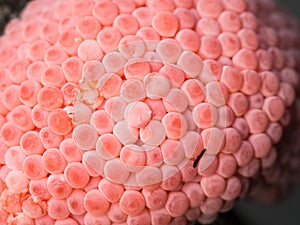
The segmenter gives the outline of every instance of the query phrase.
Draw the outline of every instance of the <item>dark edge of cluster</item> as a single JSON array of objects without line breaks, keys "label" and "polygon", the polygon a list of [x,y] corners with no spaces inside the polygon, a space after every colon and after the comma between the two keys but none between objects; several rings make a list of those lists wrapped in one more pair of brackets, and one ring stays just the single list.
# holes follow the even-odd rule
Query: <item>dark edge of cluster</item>
[{"label": "dark edge of cluster", "polygon": [[30,0],[0,0],[0,34],[1,36],[4,32],[5,25],[12,19],[18,17],[18,16],[25,6]]}]

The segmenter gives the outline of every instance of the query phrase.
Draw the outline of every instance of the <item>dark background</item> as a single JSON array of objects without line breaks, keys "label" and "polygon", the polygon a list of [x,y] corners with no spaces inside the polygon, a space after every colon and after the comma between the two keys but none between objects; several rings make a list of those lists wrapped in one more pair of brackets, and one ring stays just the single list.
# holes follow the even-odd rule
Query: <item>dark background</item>
[{"label": "dark background", "polygon": [[299,19],[300,17],[300,1],[298,0],[274,0],[277,2],[282,5],[282,6],[287,8],[289,11],[298,16]]},{"label": "dark background", "polygon": [[[300,181],[299,184],[292,189],[287,197],[279,202],[271,205],[262,205],[248,200],[246,201],[239,201],[231,212],[221,215],[221,219],[217,220],[219,221],[213,224],[218,225],[300,225]],[[11,18],[15,17],[17,14],[16,12],[21,10],[27,0],[0,0],[0,34],[6,22]],[[293,14],[300,19],[300,0],[275,0],[280,4],[287,9]]]},{"label": "dark background", "polygon": [[290,193],[287,198],[283,199],[279,202],[271,205],[262,205],[255,202],[247,201],[241,201],[237,203],[233,211],[240,221],[240,224],[236,225],[300,225],[300,185],[298,184]]}]

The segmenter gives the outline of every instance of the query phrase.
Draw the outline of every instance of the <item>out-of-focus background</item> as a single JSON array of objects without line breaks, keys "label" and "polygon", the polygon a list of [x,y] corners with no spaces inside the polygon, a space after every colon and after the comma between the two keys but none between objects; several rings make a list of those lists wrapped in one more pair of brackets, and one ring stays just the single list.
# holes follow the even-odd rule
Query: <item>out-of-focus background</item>
[{"label": "out-of-focus background", "polygon": [[[256,202],[250,201],[239,201],[232,211],[221,216],[221,218],[214,224],[219,225],[287,225],[300,225],[300,182],[295,188],[291,189],[289,195],[287,196],[279,202],[271,205],[263,205]],[[16,17],[18,12],[23,8],[27,0],[0,0],[0,35],[2,32],[6,22],[12,18]],[[287,9],[293,14],[300,19],[300,0],[275,0],[280,4]]]},{"label": "out-of-focus background", "polygon": [[299,17],[300,19],[300,1],[298,0],[274,0],[283,6],[287,7],[289,11],[293,13]]},{"label": "out-of-focus background", "polygon": [[236,216],[238,216],[241,223],[240,225],[300,225],[300,186],[299,184],[292,190],[291,190],[288,196],[280,201],[271,205],[263,205],[256,202],[248,201],[242,201],[238,202],[233,210]]},{"label": "out-of-focus background", "polygon": [[[287,197],[276,203],[269,205],[265,205],[259,204],[255,202],[243,201],[238,202],[233,211],[234,211],[235,215],[239,217],[241,223],[243,223],[238,225],[300,225],[300,181],[295,188],[291,190]],[[300,19],[300,0],[276,0],[282,7],[286,7],[289,12],[290,12]]]}]

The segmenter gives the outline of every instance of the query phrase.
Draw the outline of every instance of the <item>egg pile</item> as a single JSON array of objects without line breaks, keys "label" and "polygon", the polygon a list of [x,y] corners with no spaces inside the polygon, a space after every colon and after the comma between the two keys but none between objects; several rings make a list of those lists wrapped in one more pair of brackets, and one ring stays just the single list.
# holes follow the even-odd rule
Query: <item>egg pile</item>
[{"label": "egg pile", "polygon": [[[29,3],[19,19],[14,19],[6,26],[4,34],[0,40],[0,224],[45,225],[101,225],[184,225],[191,221],[198,221],[205,224],[215,220],[219,212],[225,212],[233,208],[235,200],[248,194],[250,180],[261,176],[267,178],[272,174],[271,184],[280,179],[277,157],[282,152],[276,144],[281,140],[283,129],[288,126],[291,120],[299,122],[291,109],[300,110],[296,91],[299,86],[299,25],[269,0],[100,0],[37,0]],[[299,148],[294,147],[293,154],[286,153],[285,163],[295,157],[294,168],[299,160]]]}]

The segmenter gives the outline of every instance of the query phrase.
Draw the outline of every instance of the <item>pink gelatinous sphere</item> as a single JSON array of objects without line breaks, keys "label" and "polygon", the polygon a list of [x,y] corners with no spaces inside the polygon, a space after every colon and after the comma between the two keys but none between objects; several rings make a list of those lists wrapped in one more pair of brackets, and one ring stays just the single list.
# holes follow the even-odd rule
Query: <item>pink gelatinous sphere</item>
[{"label": "pink gelatinous sphere", "polygon": [[[263,188],[262,183],[284,187],[299,167],[300,154],[298,137],[299,133],[299,62],[300,37],[298,23],[285,14],[270,0],[261,1],[251,0],[93,0],[41,0],[30,2],[19,18],[11,21],[0,38],[0,224],[75,225],[171,225],[185,225],[190,221],[198,221],[205,224],[215,220],[219,212],[224,212],[233,207],[235,200],[249,192],[249,181],[259,184],[254,193]],[[287,142],[280,138],[290,132]],[[290,123],[292,128],[284,129]]]}]

